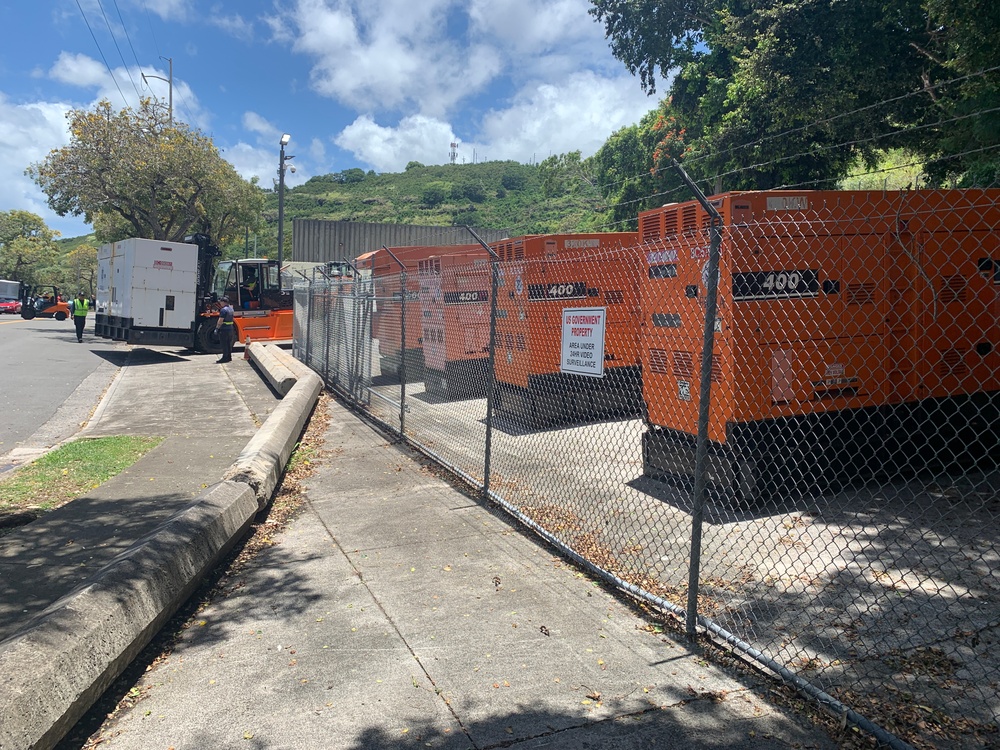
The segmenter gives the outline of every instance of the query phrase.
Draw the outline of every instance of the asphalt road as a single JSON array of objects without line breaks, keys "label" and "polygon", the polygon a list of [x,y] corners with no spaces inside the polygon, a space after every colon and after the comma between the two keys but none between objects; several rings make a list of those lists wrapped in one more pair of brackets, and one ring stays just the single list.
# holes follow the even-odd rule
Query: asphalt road
[{"label": "asphalt road", "polygon": [[89,319],[83,343],[77,343],[72,322],[49,319],[22,320],[19,316],[3,315],[0,319],[0,461],[0,472],[55,445],[75,434],[86,421],[127,356],[128,346],[93,336],[93,318]]}]

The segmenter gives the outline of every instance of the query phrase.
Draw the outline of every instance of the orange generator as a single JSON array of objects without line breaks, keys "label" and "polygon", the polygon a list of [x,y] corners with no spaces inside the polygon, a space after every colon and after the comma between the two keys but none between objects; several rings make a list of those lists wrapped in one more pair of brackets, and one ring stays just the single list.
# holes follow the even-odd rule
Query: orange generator
[{"label": "orange generator", "polygon": [[358,258],[359,268],[371,268],[376,308],[373,318],[373,337],[379,341],[381,374],[398,380],[405,361],[406,382],[418,382],[424,379],[423,319],[426,313],[421,300],[431,293],[429,283],[432,279],[431,275],[421,273],[422,264],[432,257],[483,249],[478,245],[454,246],[409,246],[389,248],[405,267],[406,277],[405,304],[401,281],[403,269],[384,248]]},{"label": "orange generator", "polygon": [[420,279],[423,335],[424,379],[426,392],[447,400],[485,396],[490,375],[489,368],[491,268],[487,252],[479,245],[471,245],[418,262],[418,275]]},{"label": "orange generator", "polygon": [[642,265],[636,232],[526,236],[491,244],[500,258],[495,363],[498,414],[531,428],[540,428],[619,415],[636,414],[641,410],[641,389],[639,339],[639,296],[636,284]]},{"label": "orange generator", "polygon": [[[906,192],[771,191],[722,194],[711,200],[722,217],[718,301],[711,369],[708,486],[724,496],[750,501],[780,493],[825,491],[860,478],[997,459],[998,394],[1000,387],[997,316],[1000,312],[999,190],[929,191]],[[648,426],[643,438],[644,474],[689,482],[693,477],[710,239],[708,215],[695,200],[640,213],[639,228],[647,269],[641,292],[644,320],[642,339],[643,391]]]}]

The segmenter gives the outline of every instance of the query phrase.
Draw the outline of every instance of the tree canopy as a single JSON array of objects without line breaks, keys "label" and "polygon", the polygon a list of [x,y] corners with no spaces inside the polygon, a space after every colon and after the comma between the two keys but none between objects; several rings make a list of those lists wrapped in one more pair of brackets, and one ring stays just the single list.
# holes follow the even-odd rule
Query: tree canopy
[{"label": "tree canopy", "polygon": [[25,210],[0,211],[0,277],[30,284],[49,283],[45,269],[56,262],[57,250],[55,239],[58,233],[48,227],[40,216],[26,211]]},{"label": "tree canopy", "polygon": [[107,100],[99,102],[92,110],[73,110],[67,114],[71,136],[69,145],[52,151],[43,161],[31,165],[27,172],[47,195],[49,206],[60,215],[80,215],[93,224],[99,241],[107,242],[135,236],[176,242],[195,232],[207,233],[221,245],[242,236],[245,229],[259,227],[265,199],[255,184],[244,181],[220,154],[210,138],[182,123],[171,122],[162,106],[149,99],[141,101],[139,108],[115,111]]},{"label": "tree canopy", "polygon": [[647,92],[654,93],[658,76],[671,76],[668,106],[686,130],[691,171],[703,177],[721,177],[721,188],[770,188],[786,185],[829,186],[846,173],[859,158],[871,164],[883,150],[904,146],[932,161],[943,161],[938,175],[967,170],[983,161],[983,150],[973,157],[959,155],[1000,145],[1000,129],[987,112],[998,103],[1000,53],[995,42],[1000,34],[1000,4],[966,0],[593,0],[590,13],[603,22],[613,53],[636,75]]}]

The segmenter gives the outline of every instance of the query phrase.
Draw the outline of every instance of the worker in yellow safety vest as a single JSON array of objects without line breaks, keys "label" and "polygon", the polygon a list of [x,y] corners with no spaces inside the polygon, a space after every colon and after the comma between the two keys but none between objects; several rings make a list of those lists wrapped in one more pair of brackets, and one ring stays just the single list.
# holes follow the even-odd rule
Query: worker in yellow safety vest
[{"label": "worker in yellow safety vest", "polygon": [[81,291],[77,296],[73,303],[73,316],[78,343],[82,343],[82,338],[86,322],[86,318],[89,310],[89,302]]}]

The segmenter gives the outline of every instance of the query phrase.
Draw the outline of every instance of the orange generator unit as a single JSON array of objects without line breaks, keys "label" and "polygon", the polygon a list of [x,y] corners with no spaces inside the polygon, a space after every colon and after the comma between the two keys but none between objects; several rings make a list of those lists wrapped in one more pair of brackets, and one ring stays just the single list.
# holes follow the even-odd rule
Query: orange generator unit
[{"label": "orange generator unit", "polygon": [[[371,268],[376,308],[373,318],[373,336],[379,343],[381,374],[399,380],[405,363],[406,382],[418,382],[424,379],[424,344],[423,321],[425,314],[422,300],[432,292],[428,284],[432,277],[421,273],[421,264],[433,256],[467,252],[473,249],[481,249],[480,245],[462,245],[458,246],[407,246],[390,248],[392,255],[382,248],[358,259],[359,268]],[[406,290],[401,289],[403,268],[392,258],[393,254],[405,266]]]},{"label": "orange generator unit", "polygon": [[491,267],[488,253],[479,245],[469,245],[420,261],[418,265],[421,292],[420,301],[422,313],[424,365],[424,379],[426,392],[446,400],[485,396],[490,375],[489,368]]},{"label": "orange generator unit", "polygon": [[[854,480],[996,458],[1000,361],[998,350],[1000,190],[919,191],[906,192],[768,191],[724,194],[711,199],[722,219],[717,311],[711,366],[708,484],[717,494],[747,502],[781,493],[823,492]],[[644,473],[651,478],[693,480],[710,240],[710,216],[693,200],[640,213],[639,228],[647,268],[641,291],[644,320],[642,331],[643,393],[647,410],[643,449]]]},{"label": "orange generator unit", "polygon": [[498,414],[535,429],[640,412],[641,406],[638,275],[641,270],[641,253],[636,232],[525,236],[490,244],[500,258],[495,363]]}]

